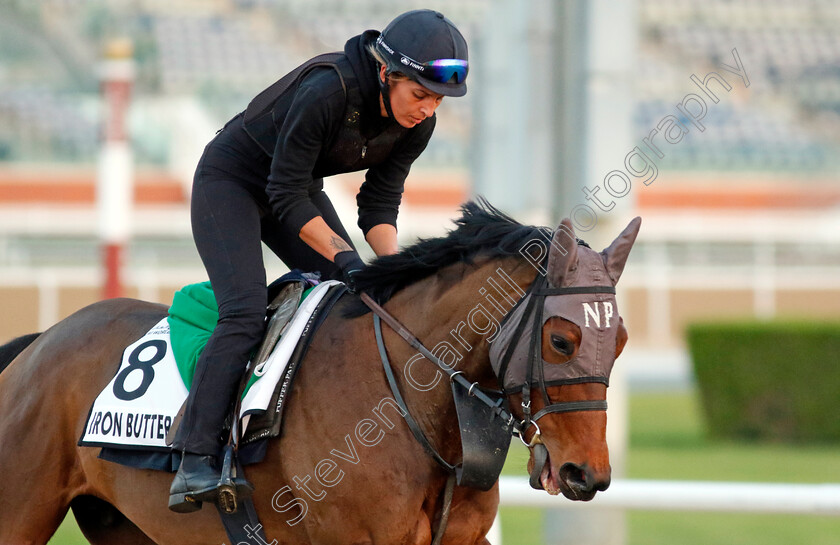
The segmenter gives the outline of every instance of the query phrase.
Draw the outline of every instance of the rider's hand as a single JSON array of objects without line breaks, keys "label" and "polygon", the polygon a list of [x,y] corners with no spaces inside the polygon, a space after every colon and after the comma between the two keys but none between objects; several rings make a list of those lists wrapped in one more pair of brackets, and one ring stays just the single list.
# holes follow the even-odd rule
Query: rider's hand
[{"label": "rider's hand", "polygon": [[365,265],[356,251],[352,250],[348,250],[337,253],[334,257],[334,262],[339,269],[343,281],[351,293],[355,293],[356,288],[353,275],[363,269]]}]

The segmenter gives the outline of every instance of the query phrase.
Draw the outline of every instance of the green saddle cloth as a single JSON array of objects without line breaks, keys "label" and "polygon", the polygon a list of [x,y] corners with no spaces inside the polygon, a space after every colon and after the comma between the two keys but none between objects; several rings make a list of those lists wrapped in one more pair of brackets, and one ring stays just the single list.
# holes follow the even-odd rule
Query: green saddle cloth
[{"label": "green saddle cloth", "polygon": [[209,281],[187,285],[174,293],[172,305],[169,309],[168,321],[170,328],[170,341],[178,369],[185,386],[189,390],[194,376],[197,361],[216,325],[218,320],[218,307]]}]

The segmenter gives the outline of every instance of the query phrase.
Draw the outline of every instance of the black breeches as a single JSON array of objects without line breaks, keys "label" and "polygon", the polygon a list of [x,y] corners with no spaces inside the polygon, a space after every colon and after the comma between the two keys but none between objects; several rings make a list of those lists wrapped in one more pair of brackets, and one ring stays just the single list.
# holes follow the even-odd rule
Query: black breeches
[{"label": "black breeches", "polygon": [[[267,302],[266,279],[261,240],[289,267],[321,272],[324,280],[335,274],[335,266],[304,243],[296,233],[287,232],[246,187],[218,171],[210,175],[199,166],[193,189],[191,208],[192,229],[197,248],[208,274],[219,309],[219,321],[199,358],[185,412],[174,445],[178,449],[199,454],[217,454],[220,444],[220,432],[250,355],[262,339]],[[321,191],[310,196],[327,223],[339,236],[349,242],[349,238],[326,194]]]}]

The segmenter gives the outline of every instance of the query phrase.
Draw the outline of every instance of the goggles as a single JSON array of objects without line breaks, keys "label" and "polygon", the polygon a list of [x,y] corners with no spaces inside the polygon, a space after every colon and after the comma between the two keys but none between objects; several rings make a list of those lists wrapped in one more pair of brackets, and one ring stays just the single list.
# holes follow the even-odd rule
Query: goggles
[{"label": "goggles", "polygon": [[423,63],[415,60],[395,50],[385,43],[381,35],[377,39],[377,44],[402,64],[412,69],[415,73],[423,78],[441,84],[452,83],[454,77],[454,83],[460,84],[465,81],[468,71],[468,61],[460,59],[439,59]]}]

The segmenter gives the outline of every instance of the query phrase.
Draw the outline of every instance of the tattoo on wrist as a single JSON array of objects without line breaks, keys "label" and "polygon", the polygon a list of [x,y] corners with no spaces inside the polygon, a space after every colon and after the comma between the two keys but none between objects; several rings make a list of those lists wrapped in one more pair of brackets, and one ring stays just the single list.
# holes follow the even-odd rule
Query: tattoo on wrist
[{"label": "tattoo on wrist", "polygon": [[352,250],[352,247],[345,241],[341,237],[333,236],[330,241],[330,247],[339,251],[345,251]]}]

